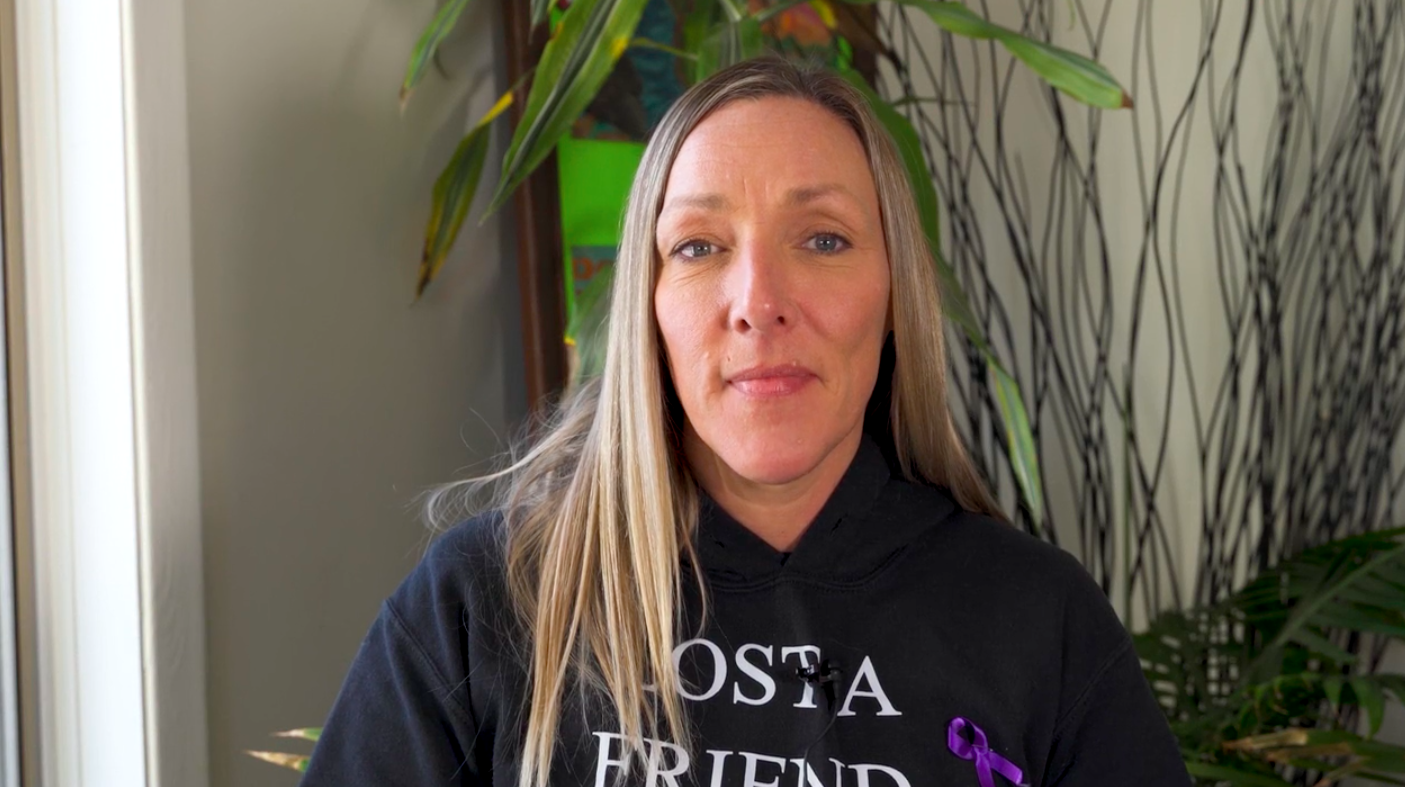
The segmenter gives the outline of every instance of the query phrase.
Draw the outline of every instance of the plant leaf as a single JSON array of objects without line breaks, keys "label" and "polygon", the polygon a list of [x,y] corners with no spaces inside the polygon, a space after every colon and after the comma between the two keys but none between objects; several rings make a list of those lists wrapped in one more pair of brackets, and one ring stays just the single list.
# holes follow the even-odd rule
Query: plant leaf
[{"label": "plant leaf", "polygon": [[841,74],[849,83],[862,92],[894,142],[903,160],[938,277],[941,291],[943,315],[958,325],[981,351],[989,352],[988,344],[970,306],[969,301],[954,271],[940,252],[940,226],[937,194],[923,152],[921,139],[909,120],[879,96],[857,71],[847,70]]},{"label": "plant leaf", "polygon": [[1405,702],[1405,675],[1390,673],[1377,673],[1370,676],[1373,681],[1385,691],[1389,692],[1390,696],[1397,702]]},{"label": "plant leaf", "polygon": [[858,8],[846,2],[825,2],[825,0],[815,0],[814,4],[820,11],[821,21],[857,51],[865,51],[881,58],[891,58],[895,56],[882,40],[878,30],[878,15],[861,13]]},{"label": "plant leaf", "polygon": [[315,742],[319,740],[323,729],[319,727],[311,727],[309,728],[302,728],[273,733],[274,737],[293,738],[307,740]]},{"label": "plant leaf", "polygon": [[[1400,534],[1399,530],[1370,533],[1337,540],[1306,551],[1286,563],[1277,572],[1252,582],[1247,591],[1277,584],[1283,587],[1282,608],[1284,617],[1272,640],[1250,667],[1249,676],[1262,674],[1280,654],[1287,643],[1297,642],[1341,663],[1353,663],[1356,659],[1314,631],[1333,627],[1337,621],[1333,616],[1338,598],[1348,591],[1378,588],[1382,601],[1398,596],[1399,590],[1387,590],[1392,584],[1370,581],[1390,574],[1405,563],[1405,546],[1395,540]],[[1357,593],[1356,610],[1388,610],[1387,604],[1373,606]]]},{"label": "plant leaf", "polygon": [[567,343],[575,346],[579,355],[576,370],[576,382],[603,373],[606,347],[604,332],[607,328],[611,294],[616,267],[612,264],[601,267],[594,275],[575,303],[575,310],[567,330]]},{"label": "plant leaf", "polygon": [[437,179],[432,193],[431,214],[426,229],[415,295],[416,300],[421,297],[428,286],[437,276],[455,241],[476,193],[481,177],[490,140],[489,126],[512,102],[514,94],[510,91],[503,95],[489,111],[461,141],[450,161]]},{"label": "plant leaf", "polygon": [[258,759],[286,768],[305,773],[311,758],[307,755],[300,755],[277,752],[255,751],[249,750],[247,754]]},{"label": "plant leaf", "polygon": [[[993,23],[974,13],[964,3],[935,0],[893,0],[899,4],[916,8],[927,14],[937,25],[954,34],[969,38],[997,41],[1049,84],[1078,100],[1093,106],[1112,109],[1132,107],[1131,98],[1104,67],[1090,59],[1044,42],[1026,37],[1017,32]],[[876,0],[848,0],[857,4],[872,2]]]},{"label": "plant leaf", "polygon": [[1314,653],[1326,657],[1339,664],[1355,663],[1356,657],[1349,653],[1319,634],[1307,628],[1302,628],[1294,631],[1289,641],[1302,645]]},{"label": "plant leaf", "polygon": [[1157,616],[1143,633],[1133,637],[1145,674],[1168,717],[1184,751],[1216,755],[1224,727],[1229,724],[1246,708],[1252,709],[1251,701],[1237,704],[1225,701],[1239,689],[1228,676],[1240,674],[1247,657],[1242,643],[1222,636],[1222,632],[1232,632],[1238,637],[1245,627],[1235,624],[1237,611],[1226,603],[1184,610],[1168,610]]},{"label": "plant leaf", "polygon": [[723,68],[760,55],[765,51],[761,24],[756,17],[748,16],[736,21],[725,21],[715,26],[711,33],[705,38],[698,52],[695,74],[697,81],[705,79]]},{"label": "plant leaf", "polygon": [[693,62],[697,61],[697,55],[691,52],[658,42],[651,39],[639,37],[635,37],[630,43],[631,48],[649,49],[664,52],[678,58]]},{"label": "plant leaf", "polygon": [[[811,0],[778,0],[758,10],[754,15],[760,22],[765,23],[796,6],[813,1]],[[821,13],[822,21],[825,15]]]},{"label": "plant leaf", "polygon": [[[1398,639],[1405,638],[1405,622],[1396,611],[1389,609],[1381,609],[1372,601],[1363,597],[1360,604],[1342,603],[1338,601],[1328,602],[1319,612],[1320,619],[1330,622],[1331,627],[1379,634]],[[1350,593],[1350,587],[1337,594],[1336,599],[1345,599]]]},{"label": "plant leaf", "polygon": [[719,0],[721,6],[726,13],[730,21],[737,22],[745,18],[749,15],[746,0]]},{"label": "plant leaf", "polygon": [[[1278,763],[1307,763],[1311,758],[1353,756],[1361,758],[1361,773],[1405,772],[1405,750],[1334,728],[1343,704],[1359,704],[1375,735],[1388,697],[1405,697],[1405,675],[1387,673],[1355,676],[1337,674],[1312,654],[1321,654],[1344,665],[1358,659],[1331,641],[1344,630],[1336,625],[1362,623],[1393,630],[1405,590],[1398,582],[1404,559],[1400,528],[1356,535],[1311,548],[1261,574],[1232,597],[1220,603],[1158,615],[1145,632],[1133,638],[1147,678],[1188,758],[1228,766],[1218,741],[1239,738],[1226,745]],[[1289,721],[1311,730],[1278,729]],[[1324,773],[1340,766],[1328,763]]]},{"label": "plant leaf", "polygon": [[415,294],[418,301],[428,286],[437,276],[459,232],[476,192],[486,158],[489,140],[485,127],[476,127],[461,141],[454,155],[435,183],[430,220],[427,226]]},{"label": "plant leaf", "polygon": [[915,199],[916,205],[929,246],[933,249],[939,248],[940,237],[937,193],[924,155],[921,138],[908,118],[899,112],[876,92],[858,72],[846,69],[840,73],[850,84],[864,94],[870,107],[878,117],[893,140],[902,158]]},{"label": "plant leaf", "polygon": [[1042,486],[1037,453],[1027,415],[1018,386],[992,355],[986,354],[987,365],[995,382],[995,388],[1002,418],[1006,428],[1011,468],[1035,523],[1042,524]]},{"label": "plant leaf", "polygon": [[984,356],[993,378],[1007,437],[1011,468],[1026,504],[1036,524],[1042,524],[1042,480],[1028,416],[1018,386],[996,359],[986,340],[954,271],[940,253],[940,229],[937,194],[923,153],[920,138],[910,121],[880,97],[858,72],[847,70],[840,73],[846,80],[863,94],[893,140],[902,158],[939,282],[943,315],[959,326]]},{"label": "plant leaf", "polygon": [[1351,678],[1349,682],[1360,706],[1365,710],[1369,721],[1369,733],[1368,738],[1373,738],[1379,731],[1384,715],[1384,694],[1378,686],[1360,676]]},{"label": "plant leaf", "polygon": [[1291,747],[1298,747],[1307,745],[1309,739],[1307,730],[1296,728],[1291,728],[1271,733],[1256,735],[1226,742],[1224,748],[1231,751],[1254,752]]},{"label": "plant leaf", "polygon": [[550,153],[594,98],[633,38],[647,0],[576,0],[562,17],[540,57],[524,111],[502,163],[502,175],[487,212],[491,214],[503,205],[510,195]]},{"label": "plant leaf", "polygon": [[[712,33],[721,16],[718,0],[693,0],[687,14],[682,23],[681,45],[684,50],[697,54],[701,51],[705,42]],[[702,69],[696,56],[692,62],[692,67],[685,70],[691,85],[699,80]]]},{"label": "plant leaf", "polygon": [[1341,705],[1341,697],[1342,691],[1345,681],[1341,676],[1333,675],[1324,678],[1322,682],[1323,688],[1331,709],[1334,715],[1338,713]]},{"label": "plant leaf", "polygon": [[413,91],[423,77],[439,46],[454,28],[470,0],[447,0],[423,32],[412,53],[399,94],[400,109],[403,112]]},{"label": "plant leaf", "polygon": [[983,331],[975,316],[963,287],[950,264],[939,251],[934,250],[932,256],[938,279],[941,296],[941,305],[943,316],[949,319],[962,329],[969,340],[982,352],[986,354],[993,353],[986,341]]},{"label": "plant leaf", "polygon": [[1132,108],[1134,102],[1105,68],[1095,61],[1040,41],[1011,34],[1000,37],[1000,41],[1007,49],[1052,86],[1088,105],[1108,109]]},{"label": "plant leaf", "polygon": [[[1276,732],[1228,742],[1223,746],[1228,750],[1243,753],[1267,762],[1287,764],[1296,768],[1321,771],[1325,774],[1316,784],[1329,784],[1354,773],[1405,773],[1405,747],[1365,738],[1350,730],[1289,728]],[[1351,758],[1346,764],[1335,767],[1321,758]],[[1394,783],[1393,779],[1385,778],[1385,783]]]}]

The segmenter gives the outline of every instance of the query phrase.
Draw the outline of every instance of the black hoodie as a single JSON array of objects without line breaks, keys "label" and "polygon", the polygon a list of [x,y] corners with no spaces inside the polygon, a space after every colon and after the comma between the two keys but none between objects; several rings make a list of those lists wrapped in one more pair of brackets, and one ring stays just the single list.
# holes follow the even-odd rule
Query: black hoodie
[{"label": "black hoodie", "polygon": [[[691,746],[650,742],[650,762],[624,783],[641,787],[1055,787],[1184,787],[1190,783],[1174,740],[1139,667],[1129,636],[1086,571],[1070,556],[999,521],[961,511],[945,491],[895,478],[878,445],[866,437],[839,486],[789,556],[776,551],[706,499],[696,539],[711,600],[703,635],[681,641],[675,653],[695,737]],[[302,787],[374,787],[446,785],[516,786],[526,671],[523,648],[505,596],[500,518],[485,515],[440,537],[421,564],[385,604],[359,651],[314,752]],[[622,743],[608,716],[571,693],[560,729],[552,785],[611,786],[621,771]],[[687,618],[697,621],[697,599],[688,597]]]}]

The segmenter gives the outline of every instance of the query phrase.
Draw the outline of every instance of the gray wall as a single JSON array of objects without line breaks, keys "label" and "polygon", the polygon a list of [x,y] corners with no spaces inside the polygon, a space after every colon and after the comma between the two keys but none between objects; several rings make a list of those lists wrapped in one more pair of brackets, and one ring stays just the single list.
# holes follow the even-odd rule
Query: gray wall
[{"label": "gray wall", "polygon": [[448,77],[432,72],[402,118],[395,99],[407,56],[435,8],[434,0],[189,0],[186,6],[195,292],[204,526],[211,773],[214,787],[295,784],[296,775],[242,756],[244,748],[278,748],[269,731],[320,723],[381,600],[413,566],[426,538],[410,504],[415,493],[489,457],[524,409],[515,271],[502,217],[479,228],[473,214],[442,280],[418,305],[410,306],[431,185],[469,121],[490,106],[501,86],[497,2],[477,2],[443,58]]}]

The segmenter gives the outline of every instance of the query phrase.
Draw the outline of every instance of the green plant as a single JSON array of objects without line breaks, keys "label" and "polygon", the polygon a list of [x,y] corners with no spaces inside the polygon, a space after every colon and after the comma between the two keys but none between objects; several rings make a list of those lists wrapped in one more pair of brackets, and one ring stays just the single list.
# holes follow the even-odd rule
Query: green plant
[{"label": "green plant", "polygon": [[[1390,784],[1405,784],[1388,774],[1405,774],[1405,747],[1372,740],[1381,724],[1387,700],[1405,701],[1405,675],[1374,674],[1341,644],[1370,634],[1379,641],[1405,638],[1405,532],[1405,528],[1342,538],[1308,550],[1264,574],[1218,605],[1161,614],[1135,641],[1145,671],[1177,735],[1190,773],[1203,783],[1285,787],[1303,771],[1319,774],[1313,784],[1324,785],[1352,776]],[[1354,721],[1364,711],[1367,734],[1358,734]]]},{"label": "green plant", "polygon": [[[310,755],[285,753],[281,752],[255,751],[250,750],[245,752],[255,758],[300,772],[305,772],[310,761]],[[275,737],[299,739],[316,742],[320,737],[323,728],[303,728],[274,733]]]}]

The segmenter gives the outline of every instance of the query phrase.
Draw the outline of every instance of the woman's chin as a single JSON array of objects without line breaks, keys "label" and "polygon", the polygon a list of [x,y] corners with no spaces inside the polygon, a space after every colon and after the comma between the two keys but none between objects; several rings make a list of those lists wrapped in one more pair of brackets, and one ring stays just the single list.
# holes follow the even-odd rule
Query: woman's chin
[{"label": "woman's chin", "polygon": [[815,470],[821,464],[825,452],[818,446],[795,446],[782,443],[774,445],[753,445],[723,459],[734,473],[752,483],[768,485],[783,485],[799,480]]}]

